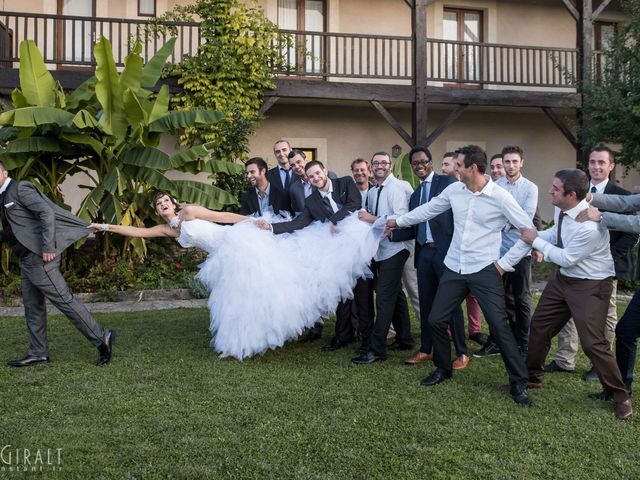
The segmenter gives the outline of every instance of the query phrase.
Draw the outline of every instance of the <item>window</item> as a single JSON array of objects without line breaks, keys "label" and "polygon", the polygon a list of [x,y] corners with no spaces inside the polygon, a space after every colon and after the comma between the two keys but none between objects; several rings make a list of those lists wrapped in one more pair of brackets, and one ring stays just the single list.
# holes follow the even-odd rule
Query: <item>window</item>
[{"label": "window", "polygon": [[324,44],[322,36],[306,32],[325,32],[325,0],[278,0],[278,24],[281,29],[302,31],[306,33],[298,33],[293,35],[295,45],[282,53],[291,69],[299,73],[322,73],[322,61],[324,53]]},{"label": "window", "polygon": [[479,82],[481,78],[481,71],[480,46],[463,42],[470,42],[477,43],[482,42],[482,11],[477,11],[445,8],[443,14],[443,39],[455,42],[446,44],[443,61],[445,65],[446,77],[452,81],[459,82]]},{"label": "window", "polygon": [[138,16],[156,16],[156,0],[138,0]]},{"label": "window", "polygon": [[[58,58],[70,64],[86,64],[92,61],[93,44],[95,40],[95,22],[88,20],[74,19],[68,20],[59,20],[56,24],[57,47],[56,52]],[[95,0],[58,0],[57,5],[57,10],[59,15],[82,17],[86,17],[90,18],[95,16]]]},{"label": "window", "polygon": [[607,61],[606,52],[612,45],[617,30],[617,26],[615,23],[603,22],[595,22],[594,27],[594,37],[595,69],[598,80],[600,80],[607,67]]},{"label": "window", "polygon": [[317,152],[317,148],[299,147],[295,147],[304,152],[307,161],[313,161],[318,159]]}]

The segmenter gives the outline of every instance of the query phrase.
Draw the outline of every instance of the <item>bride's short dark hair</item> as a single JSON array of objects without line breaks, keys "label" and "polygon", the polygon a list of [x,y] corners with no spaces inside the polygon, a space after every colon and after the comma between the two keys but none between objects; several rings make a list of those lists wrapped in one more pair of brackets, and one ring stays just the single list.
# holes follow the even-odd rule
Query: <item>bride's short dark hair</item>
[{"label": "bride's short dark hair", "polygon": [[172,195],[167,192],[163,191],[156,191],[156,192],[153,199],[153,206],[155,211],[158,199],[164,196],[170,197],[169,198],[176,208],[176,212],[180,210],[180,206]]}]

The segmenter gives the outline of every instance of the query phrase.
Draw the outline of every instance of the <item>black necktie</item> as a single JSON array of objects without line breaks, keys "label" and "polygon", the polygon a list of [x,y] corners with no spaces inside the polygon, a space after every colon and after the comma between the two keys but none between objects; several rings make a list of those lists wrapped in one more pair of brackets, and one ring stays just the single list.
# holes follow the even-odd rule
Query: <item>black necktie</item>
[{"label": "black necktie", "polygon": [[557,239],[556,246],[559,248],[563,248],[563,244],[561,234],[561,229],[563,221],[563,217],[567,214],[563,212],[560,212],[558,221],[557,230]]},{"label": "black necktie", "polygon": [[591,193],[597,193],[597,190],[595,186],[592,186],[590,192]]},{"label": "black necktie", "polygon": [[332,215],[335,213],[331,204],[330,200],[328,196],[323,196],[322,201],[330,215]]},{"label": "black necktie", "polygon": [[374,214],[376,216],[378,216],[379,203],[381,192],[383,188],[383,185],[381,185],[377,187],[378,189],[378,190],[375,209]]},{"label": "black necktie", "polygon": [[285,173],[284,188],[287,192],[289,190],[290,178],[290,168],[289,170],[282,169]]}]

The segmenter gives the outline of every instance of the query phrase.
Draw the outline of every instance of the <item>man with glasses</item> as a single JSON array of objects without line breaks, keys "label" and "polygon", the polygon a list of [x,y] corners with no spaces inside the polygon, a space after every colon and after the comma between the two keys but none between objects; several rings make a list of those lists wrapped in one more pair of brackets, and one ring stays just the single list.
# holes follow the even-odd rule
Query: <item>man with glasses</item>
[{"label": "man with glasses", "polygon": [[[401,283],[404,265],[410,254],[410,241],[392,242],[386,237],[380,243],[379,249],[374,257],[373,268],[375,278],[376,306],[376,316],[369,350],[351,361],[355,364],[369,364],[386,359],[386,337],[393,318],[396,330],[396,342],[400,349],[410,349],[415,346],[411,335],[407,301]],[[376,186],[368,191],[368,211],[360,210],[359,215],[361,220],[373,223],[379,217],[393,218],[408,212],[408,203],[407,188],[411,188],[408,182],[393,177],[391,156],[385,152],[378,152],[373,155],[371,163]]]},{"label": "man with glasses", "polygon": [[[427,323],[440,279],[445,269],[444,260],[452,238],[453,230],[453,217],[450,209],[434,218],[405,229],[393,231],[391,240],[411,238],[415,239],[415,266],[417,270],[420,307],[421,341],[420,350],[404,362],[409,365],[422,363],[432,360],[432,337]],[[446,175],[439,175],[434,172],[431,152],[424,146],[414,146],[409,155],[413,172],[420,180],[420,184],[411,197],[409,203],[409,209],[413,210],[440,194],[445,188],[456,181],[453,177]],[[464,336],[464,319],[462,311],[459,306],[452,312],[450,325],[458,358],[453,363],[453,369],[461,369],[466,367],[469,361],[468,353]]]}]

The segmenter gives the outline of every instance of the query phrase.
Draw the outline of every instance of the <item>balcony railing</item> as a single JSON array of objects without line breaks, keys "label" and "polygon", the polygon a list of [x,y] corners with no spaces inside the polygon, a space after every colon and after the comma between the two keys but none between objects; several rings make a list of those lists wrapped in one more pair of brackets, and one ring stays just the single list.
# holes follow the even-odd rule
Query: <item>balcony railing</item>
[{"label": "balcony railing", "polygon": [[[4,12],[0,16],[0,68],[13,65],[18,59],[19,43],[26,38],[34,40],[42,52],[46,63],[56,68],[93,66],[92,50],[96,37],[103,35],[111,40],[115,62],[122,67],[132,40],[140,40],[143,47],[143,57],[148,61],[170,36],[178,37],[170,62],[179,62],[184,56],[195,55],[202,40],[198,23],[182,22],[166,22],[161,25],[167,27],[162,35],[153,35],[149,33],[157,23],[153,21],[32,14]],[[546,89],[573,88],[571,78],[577,70],[577,49],[510,45],[426,39],[426,64],[428,81],[451,85],[534,87]],[[408,82],[412,79],[413,61],[413,45],[410,37],[360,34],[313,32],[280,30],[291,39],[290,46],[282,50],[283,65],[276,69],[277,75],[335,80],[342,78]]]}]

